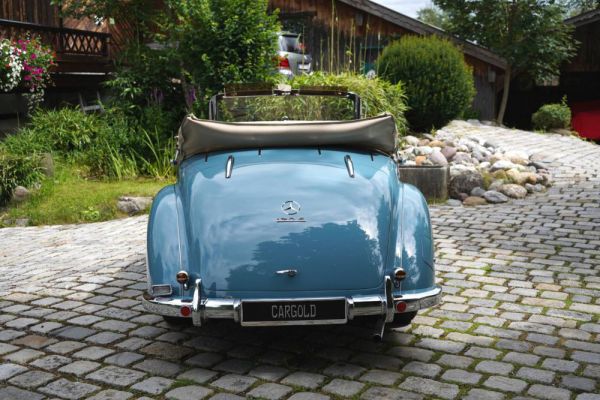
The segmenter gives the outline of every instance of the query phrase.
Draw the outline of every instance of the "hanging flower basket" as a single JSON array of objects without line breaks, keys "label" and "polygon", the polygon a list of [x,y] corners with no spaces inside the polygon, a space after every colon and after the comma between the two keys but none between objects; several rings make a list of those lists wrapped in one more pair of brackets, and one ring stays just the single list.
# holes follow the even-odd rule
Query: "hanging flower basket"
[{"label": "hanging flower basket", "polygon": [[0,40],[0,93],[7,93],[17,91],[24,92],[28,103],[28,108],[30,112],[43,100],[45,89],[50,82],[50,76],[49,69],[54,65],[55,55],[50,48],[41,44],[38,38],[34,37],[29,39],[21,39],[16,42],[12,42],[6,39]]}]

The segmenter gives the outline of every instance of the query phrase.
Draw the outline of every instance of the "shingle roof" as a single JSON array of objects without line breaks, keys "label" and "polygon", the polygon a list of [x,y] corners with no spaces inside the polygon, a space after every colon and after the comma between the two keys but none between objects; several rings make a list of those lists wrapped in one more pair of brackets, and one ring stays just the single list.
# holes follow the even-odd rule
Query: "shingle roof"
[{"label": "shingle roof", "polygon": [[459,38],[443,30],[410,17],[384,6],[369,0],[338,0],[341,2],[356,8],[370,14],[381,18],[394,24],[421,35],[429,35],[433,34],[447,38],[461,47],[464,53],[500,68],[506,68],[506,62],[503,58],[486,48],[476,44]]}]

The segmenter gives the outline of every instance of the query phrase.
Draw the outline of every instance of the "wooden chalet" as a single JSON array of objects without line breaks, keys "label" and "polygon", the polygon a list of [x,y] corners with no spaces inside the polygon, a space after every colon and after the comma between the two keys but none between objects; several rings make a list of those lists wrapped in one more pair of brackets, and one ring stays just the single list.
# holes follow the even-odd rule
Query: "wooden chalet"
[{"label": "wooden chalet", "polygon": [[48,91],[88,88],[94,88],[105,79],[106,75],[111,69],[111,35],[105,25],[95,25],[92,21],[73,20],[60,18],[58,7],[50,4],[50,0],[31,1],[25,0],[3,0],[0,4],[0,37],[14,40],[34,35],[40,37],[43,42],[53,48],[57,56],[57,66],[51,71],[54,84]]},{"label": "wooden chalet", "polygon": [[369,0],[270,0],[270,10],[279,10],[279,17],[285,30],[302,34],[307,53],[312,53],[315,69],[339,71],[348,69],[365,72],[373,68],[374,62],[387,43],[405,34],[420,35],[436,35],[449,39],[459,46],[463,52],[467,63],[472,66],[477,92],[473,106],[481,119],[495,119],[498,95],[506,62],[494,53],[480,46],[457,38],[441,30]]}]

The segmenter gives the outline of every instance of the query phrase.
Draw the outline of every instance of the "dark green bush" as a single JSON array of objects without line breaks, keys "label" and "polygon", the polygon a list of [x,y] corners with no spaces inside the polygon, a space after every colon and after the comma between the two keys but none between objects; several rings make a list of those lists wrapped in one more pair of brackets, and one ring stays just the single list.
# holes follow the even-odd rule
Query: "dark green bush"
[{"label": "dark green bush", "polygon": [[403,82],[409,110],[405,113],[411,130],[428,130],[441,127],[451,120],[459,116],[470,107],[475,91],[471,68],[466,64],[460,51],[451,42],[432,36],[427,37],[405,36],[398,41],[394,42],[385,48],[377,62],[378,72],[382,77],[394,83]]},{"label": "dark green bush", "polygon": [[0,206],[5,205],[11,198],[13,189],[17,186],[30,186],[42,177],[39,157],[34,155],[28,156],[16,155],[8,154],[0,148]]},{"label": "dark green bush", "polygon": [[570,127],[571,119],[571,112],[566,103],[566,98],[560,103],[556,103],[543,105],[541,108],[532,115],[532,122],[534,129],[545,131],[555,129],[566,129]]}]

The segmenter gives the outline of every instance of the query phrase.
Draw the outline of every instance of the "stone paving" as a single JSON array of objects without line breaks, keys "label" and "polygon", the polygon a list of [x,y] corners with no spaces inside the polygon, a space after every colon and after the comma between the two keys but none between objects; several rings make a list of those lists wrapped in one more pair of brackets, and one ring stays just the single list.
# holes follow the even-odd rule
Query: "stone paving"
[{"label": "stone paving", "polygon": [[299,400],[352,398],[369,399],[495,399],[600,400],[600,147],[571,138],[456,124],[447,129],[493,140],[505,147],[538,152],[537,158],[551,165],[557,183],[549,192],[501,205],[466,208],[443,205],[432,207],[439,279],[445,290],[443,305],[419,314],[412,326],[387,333],[382,344],[369,340],[370,330],[362,326],[243,329],[229,322],[214,322],[202,328],[168,326],[160,317],[145,313],[137,300],[145,286],[145,217],[78,226],[1,229],[0,234],[0,400],[81,399],[107,400],[146,399],[229,399],[250,398]]}]

